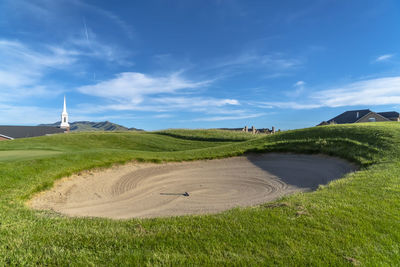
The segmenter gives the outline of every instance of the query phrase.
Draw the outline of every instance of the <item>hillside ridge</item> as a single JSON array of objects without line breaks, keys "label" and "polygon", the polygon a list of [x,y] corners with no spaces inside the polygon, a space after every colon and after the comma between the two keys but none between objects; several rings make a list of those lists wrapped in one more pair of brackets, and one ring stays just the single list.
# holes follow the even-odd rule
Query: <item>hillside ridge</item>
[{"label": "hillside ridge", "polygon": [[[77,121],[75,122],[71,122],[70,125],[70,130],[73,131],[143,131],[142,129],[132,128],[128,128],[124,126],[108,121],[95,122],[87,121]],[[57,127],[59,126],[61,122],[60,121],[50,124],[41,124],[37,126],[44,126]]]}]

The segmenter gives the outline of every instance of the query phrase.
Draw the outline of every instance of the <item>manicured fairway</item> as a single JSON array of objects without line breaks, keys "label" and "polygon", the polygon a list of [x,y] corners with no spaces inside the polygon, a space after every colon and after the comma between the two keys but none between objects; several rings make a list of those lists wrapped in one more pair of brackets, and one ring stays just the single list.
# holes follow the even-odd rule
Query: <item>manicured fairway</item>
[{"label": "manicured fairway", "polygon": [[[64,152],[44,157],[3,161],[0,165],[0,265],[116,266],[127,265],[133,266],[176,265],[224,265],[339,266],[344,265],[389,266],[400,266],[400,124],[393,122],[327,126],[278,133],[274,135],[254,137],[240,133],[228,133],[221,131],[184,131],[180,130],[146,133],[85,133],[51,136],[0,142],[0,150],[50,150]],[[228,157],[257,152],[288,152],[333,155],[350,161],[360,166],[360,171],[350,174],[311,193],[299,193],[274,202],[248,208],[237,208],[213,215],[189,216],[167,218],[116,220],[96,218],[69,218],[50,211],[38,211],[28,208],[26,204],[35,193],[51,188],[55,180],[93,168],[101,168],[134,160],[141,162],[185,161]]]},{"label": "manicured fairway", "polygon": [[30,159],[34,159],[49,156],[55,155],[60,153],[62,152],[47,150],[8,150],[4,151],[0,151],[0,162],[9,161],[25,160]]}]

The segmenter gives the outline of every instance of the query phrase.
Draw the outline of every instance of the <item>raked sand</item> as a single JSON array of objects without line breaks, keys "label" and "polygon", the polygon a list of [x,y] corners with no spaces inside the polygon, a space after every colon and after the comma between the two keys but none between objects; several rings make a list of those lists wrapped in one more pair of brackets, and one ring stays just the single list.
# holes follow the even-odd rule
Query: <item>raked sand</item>
[{"label": "raked sand", "polygon": [[50,209],[69,216],[80,216],[103,217],[119,219],[136,217],[142,218],[214,213],[237,207],[251,206],[267,202],[295,192],[315,190],[320,184],[326,184],[332,180],[340,178],[347,173],[357,170],[355,166],[343,160],[325,156],[269,153],[271,154],[259,154],[224,159],[177,163],[154,164],[144,163],[131,163],[121,166],[116,166],[109,169],[76,175],[58,181],[52,189],[39,194],[30,201],[29,205],[36,209]]}]

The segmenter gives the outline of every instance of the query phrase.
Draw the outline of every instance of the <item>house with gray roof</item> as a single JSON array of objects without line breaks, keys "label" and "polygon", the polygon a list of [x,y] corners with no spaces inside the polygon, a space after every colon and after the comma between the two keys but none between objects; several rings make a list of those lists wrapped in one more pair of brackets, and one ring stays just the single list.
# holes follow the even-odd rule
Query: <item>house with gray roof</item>
[{"label": "house with gray roof", "polygon": [[376,113],[383,116],[391,120],[392,121],[400,121],[400,114],[398,112],[392,111],[390,112],[382,112]]},{"label": "house with gray roof", "polygon": [[400,114],[394,111],[386,112],[380,112],[376,113],[368,109],[364,109],[362,110],[357,110],[347,111],[327,121],[321,122],[318,126],[324,125],[335,124],[359,123],[366,122],[371,122],[394,121],[400,121]]},{"label": "house with gray roof", "polygon": [[35,137],[60,133],[63,133],[67,130],[60,128],[55,127],[39,126],[0,126],[0,140],[11,140],[21,138]]}]

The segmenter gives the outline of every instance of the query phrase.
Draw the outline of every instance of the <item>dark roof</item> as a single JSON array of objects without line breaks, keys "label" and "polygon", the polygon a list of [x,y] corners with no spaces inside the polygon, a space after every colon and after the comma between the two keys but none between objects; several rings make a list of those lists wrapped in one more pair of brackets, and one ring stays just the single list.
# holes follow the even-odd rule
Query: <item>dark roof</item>
[{"label": "dark roof", "polygon": [[3,138],[7,139],[11,139],[11,140],[14,138],[0,134],[0,140],[5,139]]},{"label": "dark roof", "polygon": [[[333,121],[338,124],[353,123],[357,121],[372,111],[368,109],[363,109],[365,110],[357,110],[347,111],[337,116],[332,119],[327,121],[329,123]],[[358,117],[357,115],[358,112]]]},{"label": "dark roof", "polygon": [[32,137],[43,136],[48,134],[63,133],[65,132],[65,129],[58,128],[54,127],[38,126],[0,126],[0,135],[2,135],[13,138],[23,138]]},{"label": "dark roof", "polygon": [[389,119],[392,118],[396,118],[400,117],[400,114],[399,113],[394,111],[389,111],[391,112],[378,112],[378,114]]}]

